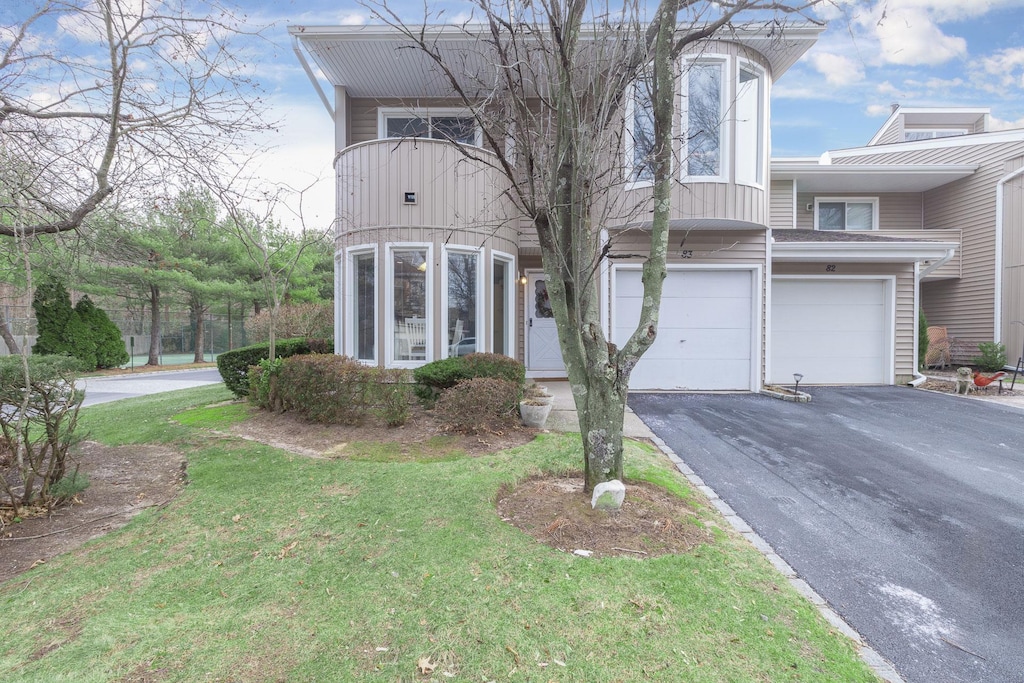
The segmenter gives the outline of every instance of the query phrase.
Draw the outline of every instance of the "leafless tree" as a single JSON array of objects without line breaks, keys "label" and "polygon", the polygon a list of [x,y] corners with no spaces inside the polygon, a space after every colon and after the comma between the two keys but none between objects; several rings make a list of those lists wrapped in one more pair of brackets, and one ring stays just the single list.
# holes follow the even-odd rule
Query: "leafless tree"
[{"label": "leafless tree", "polygon": [[[818,0],[780,2],[765,0],[663,0],[644,17],[645,4],[627,0],[620,6],[576,0],[538,0],[522,3],[476,0],[476,17],[461,27],[470,53],[453,53],[429,20],[412,26],[389,4],[370,5],[379,19],[403,33],[412,47],[427,55],[456,98],[472,112],[483,132],[485,146],[494,156],[460,144],[463,153],[495,166],[511,181],[511,198],[538,236],[562,353],[579,414],[585,458],[585,488],[589,491],[596,483],[622,477],[622,425],[630,372],[655,339],[668,250],[670,201],[674,167],[686,160],[672,159],[675,83],[682,53],[749,17],[781,33],[787,16],[804,12]],[[617,205],[613,193],[635,169],[622,167],[627,143],[633,143],[654,186],[648,203],[642,210],[651,247],[643,262],[643,303],[637,328],[620,348],[607,339],[601,323],[599,274],[614,245],[602,236],[601,226],[622,224],[638,210]],[[643,121],[643,138],[630,142],[623,132],[627,94],[633,84],[647,80],[654,118]],[[700,125],[700,130],[683,131],[693,155],[714,147],[713,126]],[[693,163],[714,163],[705,157]],[[699,83],[707,91],[714,83]]]}]

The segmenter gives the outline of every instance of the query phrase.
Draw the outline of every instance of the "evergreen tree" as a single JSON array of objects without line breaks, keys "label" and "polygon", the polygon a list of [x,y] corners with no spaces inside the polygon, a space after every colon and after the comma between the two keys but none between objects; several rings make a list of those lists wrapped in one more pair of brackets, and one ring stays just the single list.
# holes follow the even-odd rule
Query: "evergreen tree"
[{"label": "evergreen tree", "polygon": [[120,329],[113,323],[103,309],[95,306],[86,294],[75,306],[75,314],[79,318],[95,348],[95,366],[100,369],[118,367],[128,362],[129,358]]},{"label": "evergreen tree", "polygon": [[32,353],[40,355],[55,354],[71,355],[70,332],[69,328],[75,317],[69,294],[62,283],[53,279],[42,282],[36,289],[33,298],[32,306],[37,320],[37,340],[32,349]]}]

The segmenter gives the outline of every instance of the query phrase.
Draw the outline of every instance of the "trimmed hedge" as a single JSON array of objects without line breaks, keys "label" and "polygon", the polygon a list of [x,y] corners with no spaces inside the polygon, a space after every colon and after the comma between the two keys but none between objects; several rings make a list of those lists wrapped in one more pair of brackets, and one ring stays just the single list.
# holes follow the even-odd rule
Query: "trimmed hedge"
[{"label": "trimmed hedge", "polygon": [[[247,396],[249,391],[249,368],[269,358],[269,343],[261,343],[240,348],[220,354],[217,358],[218,369],[227,388],[239,397]],[[333,341],[313,339],[287,339],[275,341],[275,355],[278,359],[313,353],[315,350],[324,353],[333,353]]]},{"label": "trimmed hedge", "polygon": [[444,391],[435,404],[434,411],[446,430],[472,434],[484,432],[498,432],[511,426],[517,417],[518,395],[521,391],[521,385],[500,378],[478,377],[462,381],[453,387]]},{"label": "trimmed hedge", "polygon": [[490,353],[475,353],[464,356],[447,358],[429,363],[414,370],[413,377],[416,383],[414,390],[418,398],[428,403],[435,401],[444,391],[453,387],[460,381],[477,378],[490,378],[504,380],[518,387],[517,403],[525,383],[525,366],[517,360],[500,354]]},{"label": "trimmed hedge", "polygon": [[283,410],[296,412],[312,421],[327,424],[357,425],[363,421],[370,410],[373,398],[374,368],[368,367],[349,357],[323,354],[294,356],[283,361],[276,378],[277,382],[275,392]]}]

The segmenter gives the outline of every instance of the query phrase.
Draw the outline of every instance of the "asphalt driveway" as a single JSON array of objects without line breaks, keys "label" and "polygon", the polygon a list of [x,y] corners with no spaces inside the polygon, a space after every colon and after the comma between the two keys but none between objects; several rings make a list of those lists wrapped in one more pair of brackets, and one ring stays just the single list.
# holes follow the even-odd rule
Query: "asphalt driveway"
[{"label": "asphalt driveway", "polygon": [[221,383],[222,379],[217,368],[207,368],[175,371],[141,372],[136,374],[91,377],[77,381],[78,387],[85,390],[85,397],[82,407],[123,399],[182,389]]},{"label": "asphalt driveway", "polygon": [[756,395],[630,394],[630,407],[812,586],[910,682],[1024,682],[1024,411],[988,403],[894,387],[812,388],[813,402],[801,405]]}]

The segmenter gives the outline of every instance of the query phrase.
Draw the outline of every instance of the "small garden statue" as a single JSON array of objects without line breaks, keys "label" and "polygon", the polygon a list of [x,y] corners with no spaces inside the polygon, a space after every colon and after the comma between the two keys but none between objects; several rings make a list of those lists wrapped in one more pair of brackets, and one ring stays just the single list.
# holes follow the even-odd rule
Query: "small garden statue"
[{"label": "small garden statue", "polygon": [[961,394],[966,395],[969,391],[973,383],[972,369],[968,367],[961,367],[957,369],[957,377],[955,390],[957,394]]}]

